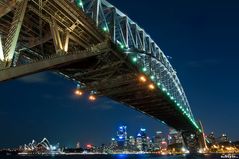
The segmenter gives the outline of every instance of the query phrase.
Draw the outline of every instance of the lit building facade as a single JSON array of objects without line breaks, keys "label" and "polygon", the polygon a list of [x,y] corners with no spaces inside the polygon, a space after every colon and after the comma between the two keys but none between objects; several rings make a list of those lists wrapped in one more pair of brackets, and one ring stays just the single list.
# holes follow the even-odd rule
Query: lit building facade
[{"label": "lit building facade", "polygon": [[206,137],[209,143],[213,145],[216,144],[216,139],[214,133],[215,132],[212,132]]},{"label": "lit building facade", "polygon": [[163,139],[163,133],[161,131],[157,131],[155,136],[153,140],[154,146],[154,150],[159,150],[160,149],[160,145]]},{"label": "lit building facade", "polygon": [[229,142],[229,138],[228,137],[225,133],[223,134],[218,138],[218,142],[221,143]]},{"label": "lit building facade", "polygon": [[118,128],[117,135],[117,142],[118,148],[123,149],[127,147],[128,138],[127,137],[127,126],[121,126]]},{"label": "lit building facade", "polygon": [[150,143],[150,139],[151,138],[147,137],[146,130],[147,129],[141,128],[139,133],[137,134],[136,141],[136,146],[139,151],[147,151],[149,148]]},{"label": "lit building facade", "polygon": [[176,131],[175,129],[170,129],[168,137],[168,144],[170,145],[174,144],[178,144],[183,143],[183,139],[181,133]]}]

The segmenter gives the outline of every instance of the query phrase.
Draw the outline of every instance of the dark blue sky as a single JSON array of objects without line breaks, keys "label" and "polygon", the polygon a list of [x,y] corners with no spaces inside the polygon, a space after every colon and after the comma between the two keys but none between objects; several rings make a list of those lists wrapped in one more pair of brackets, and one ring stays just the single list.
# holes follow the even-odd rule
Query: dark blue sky
[{"label": "dark blue sky", "polygon": [[[238,61],[239,57],[239,1],[235,0],[230,0],[226,1],[222,0],[180,0],[169,0],[165,1],[161,0],[133,1],[125,0],[108,0],[126,14],[148,32],[166,54],[172,57],[171,62],[177,72],[189,100],[194,116],[202,121],[204,125],[206,133],[213,131],[218,135],[225,132],[234,140],[239,140],[238,132],[239,110],[239,87],[238,83],[239,79]],[[96,103],[89,103],[85,98],[80,99],[73,96],[73,91],[75,87],[74,83],[65,79],[58,75],[47,72],[7,82],[1,84],[0,89],[1,100],[0,111],[0,147],[15,146],[29,142],[34,138],[39,141],[41,138],[46,137],[53,143],[59,142],[63,145],[68,146],[75,146],[77,139],[82,143],[94,143],[96,144],[105,143],[111,139],[115,134],[117,126],[124,124],[128,125],[129,133],[134,135],[140,127],[145,127],[150,135],[159,130],[167,131],[166,127],[159,122],[133,110],[109,100],[106,98],[99,99]]]}]

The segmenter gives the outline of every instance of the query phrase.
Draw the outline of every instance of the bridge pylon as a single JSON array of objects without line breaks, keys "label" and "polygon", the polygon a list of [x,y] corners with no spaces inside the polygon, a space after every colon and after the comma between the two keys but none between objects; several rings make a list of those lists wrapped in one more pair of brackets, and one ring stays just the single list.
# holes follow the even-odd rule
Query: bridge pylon
[{"label": "bridge pylon", "polygon": [[182,131],[182,135],[184,144],[187,149],[188,149],[190,153],[203,153],[207,152],[208,148],[206,143],[204,131],[201,121],[198,121],[198,125],[200,126],[200,130],[202,131]]}]

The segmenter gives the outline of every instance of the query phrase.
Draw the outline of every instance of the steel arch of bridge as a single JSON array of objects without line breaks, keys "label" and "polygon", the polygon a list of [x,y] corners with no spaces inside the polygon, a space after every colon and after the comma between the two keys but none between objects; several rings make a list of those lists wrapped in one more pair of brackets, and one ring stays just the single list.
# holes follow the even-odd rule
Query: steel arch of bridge
[{"label": "steel arch of bridge", "polygon": [[163,52],[150,36],[139,25],[133,21],[126,15],[119,10],[114,6],[105,0],[76,0],[72,2],[74,2],[79,8],[85,12],[85,14],[92,18],[99,29],[109,33],[111,40],[120,47],[125,54],[127,54],[131,61],[138,69],[155,83],[155,84],[175,106],[176,108],[180,110],[195,127],[197,129],[201,131],[193,115],[188,101],[182,86],[176,74],[176,72],[171,65],[169,61]]}]

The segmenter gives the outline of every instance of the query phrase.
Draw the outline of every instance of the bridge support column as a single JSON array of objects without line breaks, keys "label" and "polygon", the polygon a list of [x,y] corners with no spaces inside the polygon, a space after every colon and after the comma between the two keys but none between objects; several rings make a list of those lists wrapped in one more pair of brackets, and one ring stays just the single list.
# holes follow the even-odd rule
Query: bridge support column
[{"label": "bridge support column", "polygon": [[207,143],[206,145],[205,138],[203,128],[201,123],[199,120],[199,124],[200,126],[201,132],[197,131],[183,131],[182,134],[183,139],[184,143],[184,144],[191,154],[192,153],[202,153],[207,152],[208,148],[207,147]]},{"label": "bridge support column", "polygon": [[10,67],[12,63],[14,56],[15,51],[17,44],[17,43],[21,28],[25,14],[28,2],[28,0],[23,0],[21,1],[17,1],[16,6],[16,8],[12,22],[9,32],[6,38],[5,44],[3,50],[4,50],[4,54],[5,58],[6,67]]},{"label": "bridge support column", "polygon": [[205,152],[209,151],[208,150],[208,147],[206,141],[204,130],[203,126],[200,120],[199,123],[198,121],[201,131],[201,133],[199,133],[199,139],[200,149],[201,147],[200,151]]},{"label": "bridge support column", "polygon": [[189,150],[190,153],[197,153],[199,150],[200,149],[198,139],[198,134],[195,132],[186,131],[182,132],[182,135],[185,147]]},{"label": "bridge support column", "polygon": [[56,54],[63,54],[68,52],[69,42],[70,36],[70,32],[74,30],[77,24],[74,24],[63,33],[61,34],[62,33],[58,30],[58,26],[55,20],[53,19],[55,18],[52,18],[52,22],[53,22],[50,27],[51,28],[51,32],[53,39],[54,44],[56,52]]},{"label": "bridge support column", "polygon": [[3,67],[4,69],[4,56],[2,42],[2,38],[0,34],[0,71]]},{"label": "bridge support column", "polygon": [[59,32],[57,24],[54,18],[52,16],[52,23],[50,27],[52,36],[53,37],[54,47],[55,45],[56,54],[61,54],[63,50],[63,47],[61,39],[60,32]]}]

